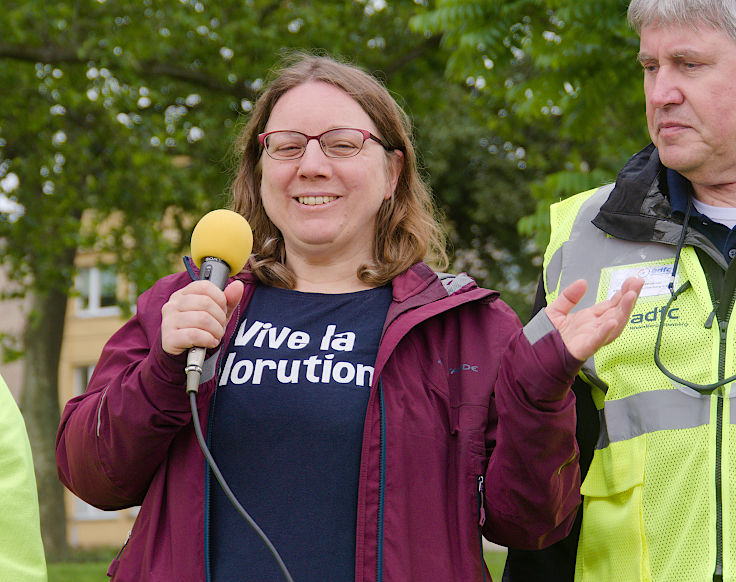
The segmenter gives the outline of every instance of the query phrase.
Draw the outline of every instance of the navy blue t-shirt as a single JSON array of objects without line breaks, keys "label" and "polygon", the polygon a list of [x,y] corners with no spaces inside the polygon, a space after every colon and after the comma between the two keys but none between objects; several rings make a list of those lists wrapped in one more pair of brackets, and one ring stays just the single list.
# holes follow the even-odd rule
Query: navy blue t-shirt
[{"label": "navy blue t-shirt", "polygon": [[[220,377],[210,413],[209,440],[213,456],[237,498],[275,546],[296,582],[348,581],[354,577],[357,494],[363,427],[379,340],[391,297],[390,286],[346,294],[317,294],[260,286],[255,292],[224,357]],[[209,474],[208,540],[213,582],[283,580],[283,575],[263,542],[227,499],[213,476]]]}]

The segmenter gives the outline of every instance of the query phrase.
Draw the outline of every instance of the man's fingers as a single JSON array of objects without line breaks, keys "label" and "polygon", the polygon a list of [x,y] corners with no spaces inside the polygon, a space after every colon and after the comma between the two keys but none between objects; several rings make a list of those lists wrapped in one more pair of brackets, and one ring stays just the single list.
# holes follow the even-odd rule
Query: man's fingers
[{"label": "man's fingers", "polygon": [[579,279],[565,288],[550,306],[553,310],[558,312],[563,315],[567,315],[580,300],[584,295],[587,289],[587,284],[584,279]]}]

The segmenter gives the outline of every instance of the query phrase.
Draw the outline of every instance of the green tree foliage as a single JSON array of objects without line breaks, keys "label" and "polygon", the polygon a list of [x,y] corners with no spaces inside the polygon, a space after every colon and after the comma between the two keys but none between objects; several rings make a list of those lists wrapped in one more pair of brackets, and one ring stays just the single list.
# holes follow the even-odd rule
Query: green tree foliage
[{"label": "green tree foliage", "polygon": [[538,203],[536,213],[520,222],[523,233],[536,235],[537,245],[544,246],[548,235],[547,208],[554,200],[611,180],[626,159],[647,144],[640,66],[636,63],[638,40],[626,23],[627,0],[438,0],[432,9],[411,19],[412,29],[442,35],[443,46],[453,52],[447,63],[448,77],[474,85],[478,99],[486,103],[488,114],[486,120],[491,131],[525,147],[530,174],[535,176],[531,191]]},{"label": "green tree foliage", "polygon": [[289,49],[321,50],[353,61],[382,78],[409,112],[415,124],[422,161],[451,229],[458,267],[479,272],[484,283],[510,290],[511,303],[525,295],[531,255],[514,229],[518,218],[533,211],[524,172],[525,154],[486,123],[487,102],[477,99],[478,84],[448,83],[444,73],[450,53],[440,45],[440,36],[408,30],[409,19],[429,13],[420,0],[223,0],[211,3],[200,0],[62,0],[5,0],[0,21],[0,205],[0,263],[8,269],[16,295],[29,297],[30,309],[22,346],[27,361],[22,405],[31,436],[39,486],[45,547],[51,559],[65,554],[64,507],[54,465],[54,435],[59,422],[57,374],[66,303],[75,276],[74,257],[81,248],[114,254],[117,268],[143,289],[170,270],[171,262],[185,251],[194,217],[227,203],[226,191],[231,172],[231,145],[274,63]]}]

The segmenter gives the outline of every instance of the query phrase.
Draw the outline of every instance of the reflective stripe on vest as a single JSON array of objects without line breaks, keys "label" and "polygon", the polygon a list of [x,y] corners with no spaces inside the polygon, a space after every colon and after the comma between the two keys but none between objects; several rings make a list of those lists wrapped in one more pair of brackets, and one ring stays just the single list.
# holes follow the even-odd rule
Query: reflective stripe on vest
[{"label": "reflective stripe on vest", "polygon": [[[634,243],[613,238],[590,224],[613,189],[613,185],[608,185],[598,189],[582,204],[575,218],[569,238],[556,250],[546,266],[544,273],[547,292],[555,291],[555,295],[577,279],[583,278],[590,283],[598,281],[603,268],[621,266],[632,263],[632,243],[637,245],[636,253],[637,261],[643,263],[674,259],[675,248],[661,243]],[[608,389],[596,372],[593,356],[584,364],[583,371],[587,380],[598,387],[605,393]],[[592,306],[596,301],[596,294],[588,291],[572,311]]]},{"label": "reflective stripe on vest", "polygon": [[[610,443],[626,440],[659,430],[682,429],[692,428],[708,424],[710,415],[711,396],[690,395],[678,390],[655,390],[657,391],[644,392],[625,398],[606,402],[605,409],[599,411],[601,428],[598,442],[595,448],[600,449],[607,447]],[[732,409],[731,422],[733,423],[736,415]]]}]

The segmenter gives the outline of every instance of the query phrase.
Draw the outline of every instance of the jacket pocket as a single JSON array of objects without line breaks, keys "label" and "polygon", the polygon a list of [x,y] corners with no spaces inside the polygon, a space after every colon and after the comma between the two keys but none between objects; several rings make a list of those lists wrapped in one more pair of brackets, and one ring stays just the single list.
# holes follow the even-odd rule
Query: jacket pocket
[{"label": "jacket pocket", "polygon": [[578,547],[575,582],[645,582],[651,580],[647,547],[643,526],[642,497],[645,463],[646,435],[629,440],[612,443],[604,449],[596,450],[590,468],[581,488],[583,499],[583,519]]}]

